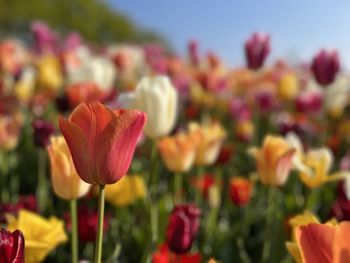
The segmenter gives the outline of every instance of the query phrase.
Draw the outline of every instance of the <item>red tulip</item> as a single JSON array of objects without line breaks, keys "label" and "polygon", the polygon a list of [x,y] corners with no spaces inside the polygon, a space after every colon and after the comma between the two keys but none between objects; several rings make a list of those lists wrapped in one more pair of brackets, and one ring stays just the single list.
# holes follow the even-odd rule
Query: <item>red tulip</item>
[{"label": "red tulip", "polygon": [[270,36],[266,34],[256,33],[254,33],[245,43],[245,52],[247,64],[248,68],[255,70],[256,70],[262,67],[267,57],[270,52]]},{"label": "red tulip", "polygon": [[0,262],[13,263],[24,263],[24,238],[21,232],[17,230],[12,233],[5,230],[5,229],[1,228],[0,231]]},{"label": "red tulip", "polygon": [[314,57],[312,62],[311,69],[317,82],[321,85],[325,86],[331,84],[335,79],[336,75],[340,69],[340,65],[338,53],[336,50],[325,50],[323,49]]},{"label": "red tulip", "polygon": [[169,247],[174,253],[178,254],[185,253],[189,251],[199,229],[199,222],[200,210],[194,205],[177,205],[170,216],[169,223],[166,233],[166,241]]},{"label": "red tulip", "polygon": [[76,170],[81,179],[88,183],[102,185],[115,183],[123,177],[128,171],[138,139],[146,122],[146,113],[136,110],[111,110],[98,102],[80,104],[71,114],[68,120],[60,116],[58,121],[62,133],[66,140],[71,153]]},{"label": "red tulip", "polygon": [[233,177],[230,182],[230,198],[233,203],[238,206],[242,207],[248,204],[250,200],[251,196],[252,189],[252,185],[250,181],[242,177]]},{"label": "red tulip", "polygon": [[152,263],[170,263],[174,262],[183,263],[197,263],[201,262],[201,256],[199,253],[193,254],[176,255],[172,254],[167,245],[165,244],[164,244],[160,246],[159,250],[155,252],[152,256]]},{"label": "red tulip", "polygon": [[204,174],[203,176],[199,177],[193,177],[191,181],[191,184],[195,187],[193,188],[199,189],[202,193],[204,197],[206,197],[208,196],[209,188],[213,186],[215,183],[215,178],[213,174]]}]

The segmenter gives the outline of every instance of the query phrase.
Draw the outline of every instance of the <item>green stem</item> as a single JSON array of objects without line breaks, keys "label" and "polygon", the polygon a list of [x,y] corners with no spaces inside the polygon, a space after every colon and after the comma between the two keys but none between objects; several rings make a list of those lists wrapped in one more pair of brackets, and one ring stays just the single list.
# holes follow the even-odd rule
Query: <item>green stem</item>
[{"label": "green stem", "polygon": [[157,154],[157,145],[156,140],[153,140],[152,142],[151,157],[151,161],[149,177],[150,183],[150,193],[149,191],[151,204],[150,219],[151,225],[152,241],[155,245],[158,241],[158,217],[157,196],[157,187],[158,183],[157,168],[157,159],[158,161]]},{"label": "green stem", "polygon": [[76,199],[72,199],[71,201],[70,199],[70,209],[72,226],[71,235],[71,247],[72,259],[72,263],[77,263],[78,261],[78,233],[77,214],[77,201]]},{"label": "green stem", "polygon": [[45,210],[47,203],[48,198],[47,197],[47,189],[46,170],[46,153],[43,149],[39,149],[38,152],[38,184],[37,195],[37,199],[39,203],[39,211],[43,212]]},{"label": "green stem", "polygon": [[102,251],[103,231],[104,211],[105,187],[104,185],[100,185],[99,188],[98,208],[98,226],[96,239],[95,246],[95,252],[94,263],[100,263],[101,261],[102,255]]},{"label": "green stem", "polygon": [[174,183],[174,187],[175,203],[178,204],[182,202],[182,191],[183,177],[181,172],[179,172],[175,174]]},{"label": "green stem", "polygon": [[200,166],[199,166],[197,170],[197,176],[196,183],[197,185],[195,193],[195,203],[199,206],[201,205],[202,201],[202,196],[203,196],[201,187],[202,187],[203,180],[204,174],[204,167]]},{"label": "green stem", "polygon": [[266,230],[265,241],[263,247],[262,262],[268,262],[268,261],[270,257],[272,244],[272,238],[274,235],[274,233],[272,233],[272,228],[274,219],[275,205],[278,200],[276,200],[277,189],[274,187],[270,186],[268,190],[268,202],[267,206],[268,206],[267,210],[266,223]]}]

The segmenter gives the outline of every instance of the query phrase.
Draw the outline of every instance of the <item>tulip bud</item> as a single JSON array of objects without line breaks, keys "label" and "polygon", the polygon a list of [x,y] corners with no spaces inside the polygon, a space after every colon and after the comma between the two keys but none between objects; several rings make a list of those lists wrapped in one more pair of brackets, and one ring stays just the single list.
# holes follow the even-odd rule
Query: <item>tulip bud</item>
[{"label": "tulip bud", "polygon": [[54,130],[54,128],[52,124],[43,120],[36,120],[32,122],[32,126],[34,130],[34,144],[37,146],[42,147],[46,147],[49,143],[50,136],[53,134]]},{"label": "tulip bud", "polygon": [[246,60],[248,68],[255,70],[257,70],[262,67],[266,59],[270,52],[270,36],[266,34],[259,33],[255,33],[251,35],[251,36],[245,43],[245,52]]},{"label": "tulip bud", "polygon": [[23,235],[20,231],[17,230],[12,233],[5,230],[5,229],[1,228],[0,231],[0,262],[17,263],[24,263],[24,243],[25,243]]},{"label": "tulip bud", "polygon": [[326,86],[332,83],[335,79],[338,72],[340,68],[339,56],[337,51],[335,50],[327,50],[323,49],[318,53],[314,57],[312,62],[311,69],[317,82],[322,86]]},{"label": "tulip bud", "polygon": [[188,52],[190,60],[193,65],[198,65],[199,63],[199,53],[198,42],[194,40],[193,40],[189,42],[188,47]]},{"label": "tulip bud", "polygon": [[177,205],[170,216],[169,222],[166,233],[166,241],[169,247],[173,252],[178,254],[185,253],[189,251],[199,229],[199,222],[200,210],[194,205]]},{"label": "tulip bud", "polygon": [[164,76],[158,76],[156,77],[144,77],[137,86],[135,92],[120,96],[118,100],[125,108],[133,108],[141,110],[147,114],[148,118],[145,128],[146,135],[152,138],[157,138],[169,134],[174,127],[177,115],[178,97],[176,89],[173,86],[168,78]]},{"label": "tulip bud", "polygon": [[299,84],[296,75],[295,75],[291,73],[285,75],[280,79],[278,87],[278,93],[281,98],[286,100],[289,101],[293,100],[297,96],[299,89]]},{"label": "tulip bud", "polygon": [[230,181],[230,198],[232,202],[236,205],[241,207],[245,206],[249,203],[251,196],[252,189],[252,185],[251,182],[243,177],[233,177]]},{"label": "tulip bud", "polygon": [[48,148],[51,166],[51,173],[52,183],[53,189],[56,195],[63,199],[69,200],[78,198],[84,196],[89,190],[91,185],[88,184],[81,180],[76,171],[73,162],[72,158],[67,145],[65,141],[63,135],[58,137],[51,137],[51,144]]}]

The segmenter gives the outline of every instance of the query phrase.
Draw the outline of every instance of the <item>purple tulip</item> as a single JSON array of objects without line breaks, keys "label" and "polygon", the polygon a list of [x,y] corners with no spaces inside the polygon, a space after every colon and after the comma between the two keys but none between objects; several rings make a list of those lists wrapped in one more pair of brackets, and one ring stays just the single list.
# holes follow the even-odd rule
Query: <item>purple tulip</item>
[{"label": "purple tulip", "polygon": [[245,55],[246,57],[247,67],[251,69],[256,70],[262,67],[266,59],[270,52],[270,36],[266,34],[260,33],[253,33],[248,39],[245,43]]},{"label": "purple tulip", "polygon": [[311,67],[311,69],[317,82],[322,86],[326,86],[332,83],[335,79],[338,72],[340,68],[340,64],[338,52],[335,50],[328,50],[322,49],[313,59]]}]

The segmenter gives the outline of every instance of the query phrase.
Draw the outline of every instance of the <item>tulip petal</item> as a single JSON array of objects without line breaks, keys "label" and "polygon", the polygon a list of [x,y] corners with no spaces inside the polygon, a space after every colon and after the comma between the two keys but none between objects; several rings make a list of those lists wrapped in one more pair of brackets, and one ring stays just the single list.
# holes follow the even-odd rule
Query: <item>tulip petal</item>
[{"label": "tulip petal", "polygon": [[292,242],[286,242],[286,247],[288,251],[296,262],[298,263],[302,263],[303,262],[302,259],[301,254],[299,248],[297,244]]},{"label": "tulip petal", "polygon": [[146,120],[146,116],[143,112],[135,110],[126,111],[120,110],[122,111],[116,111],[113,119],[99,135],[96,139],[95,159],[97,160],[98,174],[98,181],[102,184],[110,184],[114,183],[124,176],[129,168],[136,145],[136,143],[145,124]]},{"label": "tulip petal", "polygon": [[62,117],[60,115],[58,120],[60,129],[66,141],[72,156],[73,161],[77,172],[81,179],[88,183],[94,184],[95,182],[93,174],[94,171],[89,170],[90,165],[89,156],[90,155],[81,153],[88,153],[88,142],[86,137],[82,129],[80,129],[77,125],[66,120]]},{"label": "tulip petal", "polygon": [[340,224],[337,230],[337,233],[334,239],[333,245],[334,261],[332,262],[343,263],[350,262],[350,222],[345,222],[345,221],[341,223]]},{"label": "tulip petal", "polygon": [[311,224],[301,226],[296,229],[296,240],[301,252],[302,257],[304,263],[321,263],[319,262],[328,263],[333,263],[333,255],[332,246],[336,232],[336,228],[328,225],[316,224],[313,223]]},{"label": "tulip petal", "polygon": [[276,172],[277,180],[277,185],[281,185],[285,183],[288,178],[289,172],[292,167],[293,164],[292,161],[295,151],[295,149],[291,149],[280,157],[279,158],[277,162]]}]

